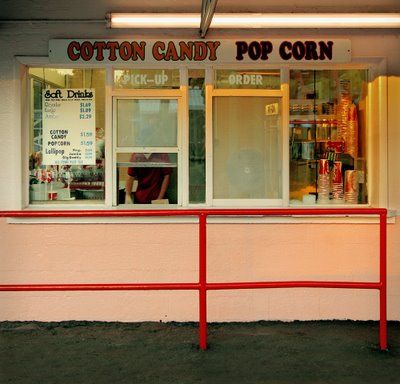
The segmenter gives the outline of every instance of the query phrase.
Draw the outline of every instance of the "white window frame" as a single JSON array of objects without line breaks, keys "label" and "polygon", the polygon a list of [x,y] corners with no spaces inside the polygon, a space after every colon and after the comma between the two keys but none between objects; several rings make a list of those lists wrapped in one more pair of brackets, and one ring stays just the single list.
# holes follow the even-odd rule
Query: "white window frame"
[{"label": "white window frame", "polygon": [[[153,152],[162,153],[176,153],[178,165],[177,168],[178,175],[177,184],[177,204],[168,204],[169,208],[187,206],[189,189],[188,150],[189,141],[188,134],[188,81],[186,68],[181,68],[179,72],[180,78],[180,85],[179,89],[128,89],[114,88],[114,70],[119,70],[121,67],[111,67],[109,75],[111,79],[111,90],[110,95],[112,106],[112,120],[111,124],[112,138],[112,180],[105,184],[110,184],[112,191],[109,190],[107,205],[117,207],[116,184],[117,180],[116,167],[116,159],[117,153],[131,153],[135,151],[139,153]],[[177,143],[176,147],[117,147],[117,122],[116,101],[121,99],[150,100],[176,100],[178,108],[177,117]],[[151,204],[129,205],[123,204],[123,208],[155,208]],[[161,68],[141,66],[140,69],[163,69]]]},{"label": "white window frame", "polygon": [[[21,192],[20,209],[41,209],[45,210],[74,209],[88,209],[101,208],[99,209],[109,208],[106,203],[106,199],[102,200],[90,200],[83,202],[65,203],[49,204],[45,203],[41,204],[29,204],[29,166],[28,161],[30,153],[30,135],[32,106],[31,103],[32,96],[31,91],[31,83],[29,80],[29,68],[82,69],[100,69],[105,70],[106,75],[105,84],[106,88],[105,97],[105,139],[107,136],[107,95],[108,89],[107,74],[108,66],[93,63],[89,65],[85,64],[76,64],[72,65],[68,63],[63,64],[50,62],[48,57],[33,57],[17,56],[16,58],[20,72],[20,80],[21,86],[19,90],[21,100],[21,139],[22,159]],[[107,170],[109,168],[106,161],[104,179],[107,190]],[[107,138],[106,140],[106,158],[107,156]],[[107,191],[105,192],[107,197]]]},{"label": "white window frame", "polygon": [[[212,196],[212,97],[225,92],[240,95],[242,91],[257,95],[256,90],[213,90],[213,71],[221,66],[204,67],[206,74],[205,84],[206,90],[206,141],[206,204],[189,204],[188,133],[188,102],[187,67],[180,67],[181,85],[180,90],[129,90],[113,89],[113,65],[92,64],[50,63],[48,57],[16,57],[20,72],[20,87],[18,91],[21,102],[21,137],[22,159],[21,190],[19,208],[56,210],[65,208],[90,209],[97,207],[101,209],[113,207],[113,142],[112,138],[113,110],[112,97],[125,96],[130,97],[138,92],[145,97],[154,97],[156,92],[158,97],[164,92],[167,97],[178,97],[181,102],[181,115],[178,119],[181,123],[181,135],[180,170],[178,191],[182,207],[197,207],[206,206],[211,207],[215,205]],[[106,73],[105,108],[105,139],[106,143],[105,170],[105,201],[94,205],[85,202],[76,204],[57,204],[29,205],[28,158],[29,154],[30,106],[30,89],[28,79],[28,67],[61,68],[80,68],[104,69]],[[353,58],[353,63],[329,65],[325,64],[313,65],[284,65],[277,66],[251,65],[251,67],[281,69],[281,89],[277,91],[261,91],[263,96],[282,97],[283,116],[282,159],[282,207],[289,207],[289,71],[293,69],[324,70],[367,69],[369,73],[368,96],[367,144],[368,190],[369,202],[367,206],[387,207],[388,200],[387,119],[387,97],[386,58]],[[135,62],[135,68],[147,69],[157,69],[153,66],[144,64],[139,66]],[[246,67],[242,65],[225,66],[223,68],[242,69]],[[378,135],[379,141],[377,145],[372,145],[373,135]],[[371,131],[378,124],[378,133]],[[373,117],[372,108],[378,111]],[[374,150],[379,150],[379,155],[374,154]],[[250,206],[250,202],[246,200],[246,206]],[[337,205],[338,208],[346,205]],[[175,68],[178,64],[169,68]],[[242,200],[240,205],[244,206]]]},{"label": "white window frame", "polygon": [[[287,83],[289,92],[289,84],[290,70],[368,70],[368,90],[366,99],[367,111],[366,131],[367,137],[366,163],[367,171],[367,186],[368,202],[364,204],[325,204],[327,205],[318,204],[314,207],[344,208],[349,207],[388,207],[388,194],[389,190],[388,181],[388,139],[387,134],[388,130],[387,121],[387,62],[385,58],[369,57],[353,57],[351,63],[326,64],[312,65],[305,65],[304,63],[287,65],[283,68],[287,71]],[[374,128],[378,125],[378,144],[376,144]],[[379,159],[373,156],[377,151],[379,154]],[[378,111],[375,115],[373,112],[373,107]],[[293,208],[298,206],[286,206]],[[287,127],[289,132],[289,124]]]},{"label": "white window frame", "polygon": [[[280,89],[235,89],[233,88],[223,89],[215,87],[215,71],[230,69],[235,70],[256,69],[260,69],[258,65],[246,66],[228,66],[215,66],[206,70],[206,205],[218,207],[280,207],[288,205],[289,187],[289,176],[289,164],[288,157],[284,155],[289,152],[289,108],[285,107],[289,105],[289,95],[287,82],[282,81],[286,79],[286,74],[281,69],[280,76]],[[215,199],[213,195],[213,97],[234,97],[236,96],[245,97],[272,97],[281,99],[282,112],[281,116],[282,120],[282,141],[281,145],[282,157],[282,197],[279,199]],[[280,69],[276,66],[268,66],[268,69]],[[264,65],[262,69],[266,69]]]},{"label": "white window frame", "polygon": [[[183,180],[179,175],[181,174],[183,161],[182,156],[183,151],[182,146],[182,96],[142,96],[138,94],[135,96],[113,96],[113,164],[112,162],[113,171],[112,181],[113,181],[112,206],[118,206],[117,197],[117,155],[124,153],[132,154],[133,153],[162,153],[177,154],[177,170],[178,174],[177,185],[177,206],[182,206],[182,188]],[[177,141],[176,146],[162,147],[143,147],[145,146],[119,147],[117,144],[117,102],[120,100],[175,100],[177,103]],[[131,207],[131,204],[122,204],[127,208]],[[143,207],[146,206],[142,204],[139,206]],[[174,204],[169,204],[170,208]]]}]

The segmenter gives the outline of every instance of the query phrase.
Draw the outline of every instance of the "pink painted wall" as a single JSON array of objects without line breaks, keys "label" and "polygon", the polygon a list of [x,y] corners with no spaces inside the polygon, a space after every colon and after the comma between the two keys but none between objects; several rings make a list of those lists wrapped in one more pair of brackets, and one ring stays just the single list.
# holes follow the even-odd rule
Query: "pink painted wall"
[{"label": "pink painted wall", "polygon": [[[198,249],[197,224],[7,224],[5,219],[0,219],[0,283],[112,283],[143,282],[197,282]],[[208,226],[208,281],[288,280],[322,279],[327,280],[378,280],[378,224],[213,224]],[[149,320],[178,321],[197,320],[198,292],[0,292],[0,320],[34,320],[49,321],[72,320],[135,321]],[[229,321],[315,319],[378,319],[378,293],[374,291],[321,289],[271,289],[264,290],[224,291],[210,292],[208,296],[209,321]],[[388,224],[388,318],[400,320],[400,224]]]}]

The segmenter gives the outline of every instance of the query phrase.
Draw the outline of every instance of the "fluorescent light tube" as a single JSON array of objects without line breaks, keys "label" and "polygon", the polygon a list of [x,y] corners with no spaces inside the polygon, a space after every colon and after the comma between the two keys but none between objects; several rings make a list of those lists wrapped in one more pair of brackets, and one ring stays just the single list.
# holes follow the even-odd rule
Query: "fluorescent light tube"
[{"label": "fluorescent light tube", "polygon": [[211,26],[213,28],[400,28],[400,14],[369,14],[365,13],[355,14],[311,14],[306,14],[215,14]]},{"label": "fluorescent light tube", "polygon": [[[297,13],[289,14],[281,14],[277,13],[273,14],[238,13],[224,14],[215,14],[211,23],[211,28],[304,28],[400,28],[400,13],[356,13],[304,14]],[[200,14],[173,13],[175,14],[160,13],[148,14],[144,13],[136,14],[112,13],[109,16],[110,28],[199,28],[201,18]]]},{"label": "fluorescent light tube", "polygon": [[168,14],[164,13],[148,14],[133,14],[115,13],[111,13],[110,22],[110,27],[113,28],[200,28],[200,22],[201,18],[200,14]]}]

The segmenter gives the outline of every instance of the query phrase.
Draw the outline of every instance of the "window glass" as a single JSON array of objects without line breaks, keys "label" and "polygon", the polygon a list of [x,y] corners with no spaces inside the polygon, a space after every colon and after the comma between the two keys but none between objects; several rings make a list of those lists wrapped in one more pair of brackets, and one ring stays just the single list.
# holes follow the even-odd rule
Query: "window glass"
[{"label": "window glass", "polygon": [[282,197],[282,159],[281,142],[282,138],[281,107],[281,99],[268,97],[213,97],[214,130],[213,139],[213,157],[214,161],[213,168],[213,194],[215,199],[278,199]]},{"label": "window glass", "polygon": [[71,69],[29,68],[31,107],[29,174],[29,200],[31,204],[42,203],[58,204],[79,200],[98,202],[104,201],[104,167],[105,143],[104,139],[105,115],[105,71],[97,69]]},{"label": "window glass", "polygon": [[216,75],[215,88],[228,89],[280,89],[280,70],[216,70]]},{"label": "window glass", "polygon": [[367,71],[363,70],[292,70],[290,74],[290,196],[291,204],[331,204],[335,203],[344,204],[362,204],[368,201],[366,184],[367,180],[366,153],[366,115]]},{"label": "window glass", "polygon": [[127,70],[114,70],[114,87],[117,89],[176,89],[180,87],[180,78],[178,69],[136,69],[132,70],[125,69]]},{"label": "window glass", "polygon": [[189,203],[205,203],[205,97],[204,70],[189,70]]},{"label": "window glass", "polygon": [[45,84],[40,79],[32,78],[31,80],[31,84],[33,92],[32,108],[32,131],[30,136],[32,141],[31,145],[33,152],[40,152],[42,148],[42,92],[44,88]]},{"label": "window glass", "polygon": [[177,126],[178,122],[177,113],[177,100],[161,99],[119,99],[117,102],[117,147],[166,147],[177,146]]},{"label": "window glass", "polygon": [[176,153],[117,153],[117,195],[118,204],[177,204],[177,174],[178,166]]}]

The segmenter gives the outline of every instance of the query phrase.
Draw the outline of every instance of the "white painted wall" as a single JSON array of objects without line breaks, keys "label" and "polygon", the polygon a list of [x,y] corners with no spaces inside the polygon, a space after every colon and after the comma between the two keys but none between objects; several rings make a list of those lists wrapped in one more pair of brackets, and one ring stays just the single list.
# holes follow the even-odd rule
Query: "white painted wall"
[{"label": "white painted wall", "polygon": [[[133,225],[113,224],[36,225],[8,224],[3,218],[0,222],[0,283],[38,283],[180,281],[195,281],[197,277],[197,226],[188,224],[137,224]],[[236,224],[212,225],[209,236],[209,281],[232,281],[258,279],[287,279],[366,280],[377,278],[378,229],[376,225],[317,224],[242,225]],[[0,139],[2,150],[0,154],[0,210],[19,209],[21,202],[21,174],[22,164],[21,143],[21,113],[19,68],[15,55],[46,56],[49,38],[132,37],[132,32],[108,30],[101,24],[0,24]],[[145,320],[197,320],[197,299],[196,292],[126,292],[4,293],[0,294],[0,320],[64,320],[69,319],[134,321]],[[378,314],[378,293],[363,291],[312,290],[286,290],[215,292],[209,293],[209,320],[308,319],[335,318],[376,319]],[[387,59],[388,79],[388,183],[389,209],[400,209],[400,150],[399,120],[400,116],[400,44],[398,31],[308,31],[246,31],[238,33],[210,31],[209,38],[237,36],[245,37],[324,36],[351,38],[354,56],[383,57]],[[390,224],[388,241],[389,263],[389,319],[400,319],[400,224]],[[137,31],[134,38],[179,37],[196,38],[195,32],[187,31]],[[89,10],[81,1],[79,12],[73,12],[73,17],[87,17]],[[36,17],[42,10],[38,1],[24,2],[32,5]],[[5,2],[21,7],[21,17],[25,14],[20,2]],[[386,8],[398,2],[384,1]],[[362,2],[372,7],[374,2]]]}]

